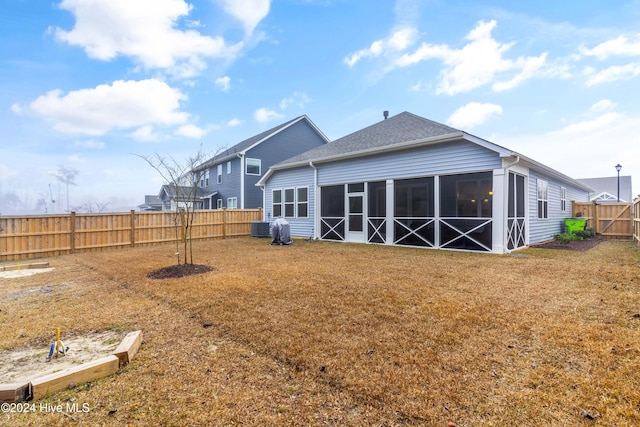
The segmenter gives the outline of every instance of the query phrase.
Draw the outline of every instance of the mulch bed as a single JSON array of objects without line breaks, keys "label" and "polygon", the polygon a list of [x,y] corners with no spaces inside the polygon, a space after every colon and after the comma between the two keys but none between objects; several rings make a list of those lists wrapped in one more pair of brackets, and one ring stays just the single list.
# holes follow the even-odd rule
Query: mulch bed
[{"label": "mulch bed", "polygon": [[600,244],[603,240],[595,238],[588,239],[572,241],[566,243],[555,240],[543,243],[537,244],[530,246],[533,248],[552,249],[556,249],[577,251],[584,252]]},{"label": "mulch bed", "polygon": [[214,268],[206,265],[192,264],[180,264],[178,265],[174,265],[155,270],[147,274],[147,277],[153,279],[158,279],[177,278],[214,271]]}]

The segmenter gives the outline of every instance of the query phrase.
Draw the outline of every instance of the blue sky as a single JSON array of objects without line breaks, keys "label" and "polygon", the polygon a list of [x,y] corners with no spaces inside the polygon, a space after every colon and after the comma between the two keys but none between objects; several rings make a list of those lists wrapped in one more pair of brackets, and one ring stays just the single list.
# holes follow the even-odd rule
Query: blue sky
[{"label": "blue sky", "polygon": [[49,200],[49,187],[59,201],[54,212],[66,207],[65,189],[53,175],[61,165],[78,171],[76,185],[70,188],[70,205],[105,204],[111,209],[130,209],[143,202],[145,194],[156,194],[162,182],[158,174],[136,155],[170,155],[180,159],[196,153],[201,145],[209,154],[302,114],[306,114],[332,140],[381,120],[384,109],[392,115],[406,111],[461,129],[530,157],[575,178],[616,176],[615,164],[623,165],[622,175],[633,175],[634,195],[640,191],[640,1],[486,1],[207,0],[3,0],[0,25],[0,213],[8,213],[18,200],[21,210],[34,212],[38,199]]}]

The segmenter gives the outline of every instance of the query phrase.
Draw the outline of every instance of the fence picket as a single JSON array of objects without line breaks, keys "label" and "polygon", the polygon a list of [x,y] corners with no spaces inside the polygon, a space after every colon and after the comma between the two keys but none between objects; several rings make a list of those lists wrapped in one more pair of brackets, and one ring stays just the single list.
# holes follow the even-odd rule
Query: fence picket
[{"label": "fence picket", "polygon": [[[0,261],[17,260],[115,248],[154,245],[175,241],[177,213],[172,211],[154,212],[132,212],[126,213],[86,214],[39,215],[23,216],[0,216]],[[216,239],[249,235],[251,231],[251,222],[262,220],[262,209],[225,209],[221,210],[195,210],[191,237],[196,240]]]}]

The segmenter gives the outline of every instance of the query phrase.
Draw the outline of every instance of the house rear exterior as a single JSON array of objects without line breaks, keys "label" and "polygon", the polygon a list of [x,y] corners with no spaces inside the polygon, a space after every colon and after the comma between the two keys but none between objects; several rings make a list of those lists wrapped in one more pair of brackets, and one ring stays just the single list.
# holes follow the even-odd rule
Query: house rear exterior
[{"label": "house rear exterior", "polygon": [[563,219],[571,216],[571,201],[589,201],[589,187],[544,165],[510,150],[456,129],[405,112],[272,166],[258,184],[263,188],[265,221],[283,216],[290,224],[292,235],[328,240],[502,253],[550,239],[562,229]]}]

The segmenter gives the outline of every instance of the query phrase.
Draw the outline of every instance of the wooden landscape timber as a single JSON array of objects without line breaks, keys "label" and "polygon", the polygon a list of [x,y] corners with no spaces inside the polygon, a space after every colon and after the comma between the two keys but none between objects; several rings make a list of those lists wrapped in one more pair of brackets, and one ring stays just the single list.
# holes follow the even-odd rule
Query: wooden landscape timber
[{"label": "wooden landscape timber", "polygon": [[32,393],[31,382],[21,383],[0,384],[0,402],[10,402],[8,403],[26,401],[31,397]]},{"label": "wooden landscape timber", "polygon": [[20,264],[14,265],[0,266],[0,272],[7,271],[11,271],[23,269],[33,269],[48,268],[50,263],[46,262],[35,262],[37,263]]},{"label": "wooden landscape timber", "polygon": [[81,384],[108,376],[114,374],[119,369],[119,358],[113,354],[90,362],[85,363],[76,367],[65,369],[61,371],[44,376],[31,381],[32,389],[32,399],[37,400],[48,395],[66,389],[72,384]]},{"label": "wooden landscape timber", "polygon": [[24,401],[37,400],[48,395],[67,389],[72,384],[78,385],[99,379],[116,373],[121,366],[130,363],[133,359],[143,341],[142,331],[138,330],[127,334],[120,344],[112,354],[86,363],[37,378],[26,383],[0,384],[0,402],[19,403]]},{"label": "wooden landscape timber", "polygon": [[120,364],[128,364],[133,358],[137,352],[142,342],[142,331],[137,331],[127,334],[118,347],[116,349],[113,354],[119,358]]}]

